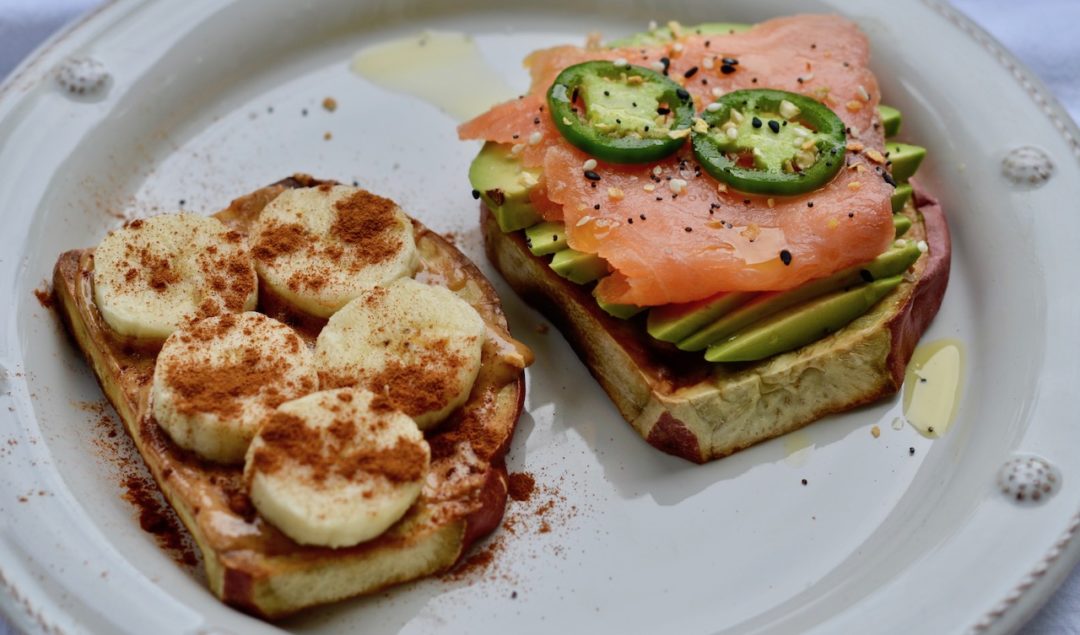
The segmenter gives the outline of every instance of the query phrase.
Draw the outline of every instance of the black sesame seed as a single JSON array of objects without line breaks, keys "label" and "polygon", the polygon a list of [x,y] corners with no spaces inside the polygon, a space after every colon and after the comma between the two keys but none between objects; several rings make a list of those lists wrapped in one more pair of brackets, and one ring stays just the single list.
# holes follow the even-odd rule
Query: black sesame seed
[{"label": "black sesame seed", "polygon": [[601,204],[595,204],[594,206],[594,210],[599,210],[601,206],[599,205]]},{"label": "black sesame seed", "polygon": [[759,118],[755,116],[752,120],[752,126],[755,128],[761,128],[763,124],[762,123],[762,122]]},{"label": "black sesame seed", "polygon": [[683,88],[679,88],[676,92],[677,96],[682,100],[689,100],[690,96],[689,92]]},{"label": "black sesame seed", "polygon": [[805,486],[808,485],[808,480],[806,479],[802,479],[801,482],[801,484]]},{"label": "black sesame seed", "polygon": [[534,125],[539,125],[541,120],[540,119],[539,117],[535,117],[533,121]]},{"label": "black sesame seed", "polygon": [[481,194],[478,190],[474,189],[472,191],[472,196],[473,198],[478,200],[480,198]]},{"label": "black sesame seed", "polygon": [[621,125],[621,119],[617,118],[616,121],[616,123]]},{"label": "black sesame seed", "polygon": [[635,107],[639,107],[638,106],[637,102],[632,102],[632,107],[637,108]]},{"label": "black sesame seed", "polygon": [[591,181],[593,182],[590,182],[590,186],[594,189],[596,189],[597,186],[595,181]]},{"label": "black sesame seed", "polygon": [[271,114],[274,112],[274,108],[271,106],[270,105],[267,109],[267,113],[270,114]]},{"label": "black sesame seed", "polygon": [[516,140],[519,139],[520,135],[518,134],[514,134],[513,133],[512,138]]},{"label": "black sesame seed", "polygon": [[729,57],[725,57],[721,60],[723,64],[733,65],[737,65],[739,63],[737,59]]},{"label": "black sesame seed", "polygon": [[708,40],[707,39],[704,43],[704,47],[707,48],[709,48],[711,44],[712,43]]},{"label": "black sesame seed", "polygon": [[733,74],[736,70],[735,66],[730,64],[723,64],[720,69],[723,74]]},{"label": "black sesame seed", "polygon": [[301,110],[302,116],[305,116],[305,118],[308,114],[308,110],[305,108]]},{"label": "black sesame seed", "polygon": [[809,208],[813,208],[814,206],[814,202],[812,201],[808,201],[807,203],[807,207]]},{"label": "black sesame seed", "polygon": [[688,79],[693,77],[697,73],[699,69],[697,66],[694,66],[683,73],[684,77]]},{"label": "black sesame seed", "polygon": [[610,96],[610,92],[606,90],[604,91],[603,92],[604,96]]},{"label": "black sesame seed", "polygon": [[874,276],[869,270],[865,269],[860,269],[859,274],[861,279],[865,282],[869,283],[874,282]]},{"label": "black sesame seed", "polygon": [[627,223],[629,224],[633,224],[633,219],[632,217],[628,217],[627,219]]},{"label": "black sesame seed", "polygon": [[584,177],[592,181],[597,181],[601,179],[599,174],[592,170],[584,170]]},{"label": "black sesame seed", "polygon": [[751,82],[754,84],[756,84],[758,83],[758,79],[755,77],[756,78],[752,78]]},{"label": "black sesame seed", "polygon": [[780,258],[783,264],[786,266],[790,265],[792,258],[792,254],[787,250],[785,249],[780,251]]},{"label": "black sesame seed", "polygon": [[179,206],[182,207],[186,204],[186,200],[184,199],[180,199],[179,202]]},{"label": "black sesame seed", "polygon": [[803,84],[805,80],[801,77],[799,77],[798,76],[797,81],[799,84]]},{"label": "black sesame seed", "polygon": [[770,120],[768,123],[770,130],[775,133],[779,133],[780,129],[780,123],[774,120]]},{"label": "black sesame seed", "polygon": [[811,49],[816,49],[816,43],[812,43],[810,46]]},{"label": "black sesame seed", "polygon": [[915,448],[913,447],[909,447],[909,455],[913,456],[915,453]]},{"label": "black sesame seed", "polygon": [[646,218],[645,214],[639,214],[639,216],[640,220],[645,221],[646,219]]},{"label": "black sesame seed", "polygon": [[659,107],[656,112],[660,115],[666,115],[670,113],[672,111],[668,108],[664,107]]},{"label": "black sesame seed", "polygon": [[749,199],[744,199],[743,201],[744,205],[749,205],[751,204],[751,200]]},{"label": "black sesame seed", "polygon": [[656,199],[654,200],[659,201],[663,201],[663,198],[660,196],[658,196],[654,198]]},{"label": "black sesame seed", "polygon": [[854,218],[855,215],[854,212],[849,212],[848,215],[849,218]]},{"label": "black sesame seed", "polygon": [[[357,180],[353,180],[352,182],[352,186],[354,187],[358,187],[359,186],[359,182]],[[479,199],[479,193],[477,192],[474,196]]]},{"label": "black sesame seed", "polygon": [[882,176],[886,183],[887,183],[895,188],[897,184],[895,180],[892,175],[887,172],[882,172]]},{"label": "black sesame seed", "polygon": [[693,231],[691,227],[688,226],[684,228],[685,233],[686,232],[689,233]]}]

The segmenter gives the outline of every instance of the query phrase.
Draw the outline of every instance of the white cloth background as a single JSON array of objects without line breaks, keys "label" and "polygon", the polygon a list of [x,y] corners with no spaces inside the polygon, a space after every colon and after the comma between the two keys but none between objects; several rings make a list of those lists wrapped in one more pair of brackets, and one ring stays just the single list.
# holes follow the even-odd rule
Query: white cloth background
[{"label": "white cloth background", "polygon": [[[953,4],[991,33],[1046,82],[1076,120],[1080,121],[1080,0],[952,0]],[[0,77],[4,77],[44,39],[72,19],[99,4],[101,0],[0,0]],[[1080,635],[1080,568],[1078,568],[1042,610],[1021,631],[1022,635]],[[10,635],[11,631],[0,615],[0,635]]]}]

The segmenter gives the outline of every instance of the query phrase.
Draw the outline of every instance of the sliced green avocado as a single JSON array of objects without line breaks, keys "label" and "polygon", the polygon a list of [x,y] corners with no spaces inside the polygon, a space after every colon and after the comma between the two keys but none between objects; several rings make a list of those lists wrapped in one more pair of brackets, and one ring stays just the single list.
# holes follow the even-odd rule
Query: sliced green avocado
[{"label": "sliced green avocado", "polygon": [[910,177],[914,175],[926,154],[926,149],[922,147],[898,142],[887,142],[886,146],[894,180],[898,183],[906,183]]},{"label": "sliced green avocado", "polygon": [[550,264],[551,268],[559,275],[577,284],[586,284],[596,280],[608,273],[607,263],[600,257],[594,254],[586,253],[568,248],[555,253]]},{"label": "sliced green avocado", "polygon": [[483,147],[470,166],[469,178],[473,188],[495,216],[502,231],[508,232],[526,228],[542,220],[529,199],[529,192],[536,183],[540,171],[523,169],[520,160],[511,154],[511,146],[488,142]]},{"label": "sliced green avocado", "polygon": [[895,237],[898,238],[906,233],[912,226],[912,220],[905,215],[897,213],[893,215],[893,220],[895,231]]},{"label": "sliced green avocado", "polygon": [[567,248],[567,238],[564,224],[560,222],[542,222],[525,229],[526,240],[530,250],[535,256],[541,256],[557,252]]},{"label": "sliced green avocado", "polygon": [[737,307],[749,301],[755,294],[750,292],[726,292],[696,302],[659,306],[650,310],[647,320],[647,331],[654,338],[663,341],[677,343]]},{"label": "sliced green avocado", "polygon": [[853,288],[824,296],[750,326],[736,333],[725,341],[709,347],[705,355],[706,360],[713,362],[737,362],[754,361],[804,346],[839,330],[863,314],[902,282],[902,276],[892,276]]},{"label": "sliced green avocado", "polygon": [[902,121],[901,113],[898,109],[882,104],[877,107],[883,130],[885,137],[895,137],[899,132]]},{"label": "sliced green avocado", "polygon": [[893,212],[898,213],[903,210],[907,202],[913,196],[913,189],[911,185],[907,183],[899,183],[895,189],[892,195],[891,203]]},{"label": "sliced green avocado", "polygon": [[763,293],[749,302],[729,312],[699,331],[677,343],[678,348],[689,351],[703,350],[716,343],[773,315],[812,299],[838,290],[902,273],[918,259],[920,252],[915,241],[904,240],[873,260],[862,265],[847,268],[828,277],[810,281],[798,287],[786,291]]},{"label": "sliced green avocado", "polygon": [[[673,40],[671,29],[667,25],[653,30],[634,34],[623,38],[617,39],[607,43],[608,48],[615,48],[637,46],[650,46],[668,43]],[[688,26],[682,27],[683,32],[701,35],[730,34],[749,30],[754,25],[737,23],[716,22],[718,23],[705,23],[694,26]]]},{"label": "sliced green avocado", "polygon": [[645,310],[645,308],[634,305],[622,304],[615,304],[609,303],[597,296],[594,288],[593,295],[596,300],[599,307],[608,314],[619,319],[628,319],[636,315]]}]

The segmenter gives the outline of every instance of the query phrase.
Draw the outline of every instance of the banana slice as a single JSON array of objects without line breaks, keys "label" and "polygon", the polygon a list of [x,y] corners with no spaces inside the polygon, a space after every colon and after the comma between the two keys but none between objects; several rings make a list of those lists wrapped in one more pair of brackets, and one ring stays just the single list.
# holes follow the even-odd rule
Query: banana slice
[{"label": "banana slice", "polygon": [[320,187],[285,190],[263,209],[253,229],[253,250],[259,275],[270,290],[304,313],[327,318],[364,290],[413,274],[419,262],[415,246],[411,221],[394,202],[357,188],[325,185]]},{"label": "banana slice", "polygon": [[165,342],[157,358],[152,384],[152,411],[158,423],[180,447],[191,450],[205,459],[221,463],[242,463],[247,449],[259,426],[280,404],[317,390],[317,377],[311,351],[291,328],[260,313],[248,312],[204,319],[174,332]]},{"label": "banana slice", "polygon": [[396,407],[415,419],[421,429],[427,429],[439,422],[467,399],[480,368],[482,347],[486,331],[485,323],[473,307],[444,287],[427,285],[411,279],[403,279],[365,292],[331,317],[317,339],[315,357],[323,388],[359,385],[387,398]]},{"label": "banana slice", "polygon": [[254,309],[257,301],[257,277],[242,235],[229,229],[216,219],[188,213],[162,215],[130,222],[120,229],[110,233],[95,250],[93,280],[95,304],[106,322],[118,335],[159,343],[182,325],[194,319],[226,313],[237,313]]},{"label": "banana slice", "polygon": [[346,388],[319,392],[282,404],[260,429],[248,451],[245,470],[252,501],[261,515],[293,540],[302,544],[335,547],[351,546],[380,535],[404,515],[420,493],[430,465],[430,448],[415,423],[407,416],[389,406],[386,400],[364,390]]}]

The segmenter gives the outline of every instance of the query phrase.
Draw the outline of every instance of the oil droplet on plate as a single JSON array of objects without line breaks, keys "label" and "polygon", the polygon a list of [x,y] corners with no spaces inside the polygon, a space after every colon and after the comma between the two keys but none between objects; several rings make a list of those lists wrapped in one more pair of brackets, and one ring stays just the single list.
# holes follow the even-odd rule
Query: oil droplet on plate
[{"label": "oil droplet on plate", "polygon": [[964,369],[964,350],[961,342],[953,339],[943,339],[917,347],[907,369],[904,386],[903,412],[906,420],[925,437],[936,438],[944,434],[955,418],[961,392]]},{"label": "oil droplet on plate", "polygon": [[437,107],[461,122],[486,111],[491,106],[517,96],[497,72],[487,64],[471,36],[463,33],[428,31],[423,33],[370,46],[356,53],[350,65],[351,71],[375,84],[394,91],[415,96]]},{"label": "oil droplet on plate", "polygon": [[801,430],[796,430],[784,436],[784,462],[793,467],[801,467],[806,464],[813,449],[811,437],[805,432]]}]

